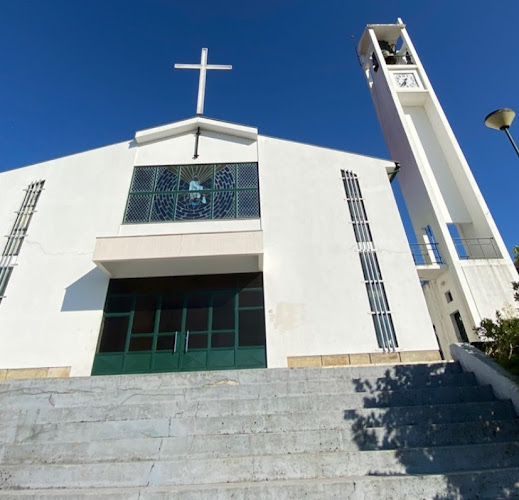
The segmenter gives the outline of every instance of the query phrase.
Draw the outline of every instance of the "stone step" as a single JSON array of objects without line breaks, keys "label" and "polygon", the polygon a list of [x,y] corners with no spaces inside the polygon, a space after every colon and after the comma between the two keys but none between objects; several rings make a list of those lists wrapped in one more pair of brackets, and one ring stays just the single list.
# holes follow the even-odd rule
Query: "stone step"
[{"label": "stone step", "polygon": [[354,410],[344,410],[344,420],[361,420],[366,428],[375,427],[391,428],[400,425],[411,425],[429,423],[436,424],[478,421],[483,422],[494,420],[516,419],[517,417],[513,406],[510,400],[503,401],[498,400],[485,402],[470,402],[459,404],[451,404],[381,408],[365,408]]},{"label": "stone step", "polygon": [[381,498],[386,499],[412,500],[430,498],[461,498],[485,500],[499,500],[514,498],[514,491],[519,490],[519,468],[510,468],[469,472],[462,472],[421,476],[349,476],[337,478],[324,478],[304,480],[276,480],[265,482],[222,483],[188,486],[162,486],[88,488],[18,490],[0,490],[0,498],[23,500],[94,500],[98,499],[123,500],[210,500],[290,500],[298,499],[315,500],[331,499],[355,500]]},{"label": "stone step", "polygon": [[101,376],[52,379],[5,380],[0,386],[0,402],[11,392],[61,392],[73,389],[77,391],[104,392],[145,389],[146,391],[161,390],[170,390],[199,387],[208,387],[227,383],[231,385],[258,385],[276,383],[318,381],[344,382],[349,383],[353,380],[368,381],[372,384],[386,380],[386,386],[393,385],[401,386],[451,383],[457,379],[457,375],[464,377],[472,377],[463,373],[458,363],[442,363],[388,366],[384,365],[300,369],[288,368],[194,372]]},{"label": "stone step", "polygon": [[[386,377],[371,378],[361,377],[351,377],[347,369],[334,370],[328,369],[321,369],[327,376],[315,371],[315,377],[297,377],[293,374],[306,373],[302,370],[288,369],[279,372],[279,376],[263,376],[268,371],[249,370],[222,372],[206,372],[212,374],[221,374],[221,376],[207,376],[202,379],[198,377],[194,384],[189,384],[189,380],[179,374],[142,375],[138,378],[131,375],[104,377],[53,379],[16,380],[0,385],[0,403],[12,396],[20,397],[25,395],[29,397],[41,394],[68,394],[72,392],[110,395],[120,393],[128,393],[144,391],[162,394],[175,394],[184,389],[209,388],[225,385],[230,386],[255,386],[294,383],[312,383],[317,387],[321,384],[339,384],[345,392],[364,392],[374,390],[401,390],[410,387],[422,388],[429,387],[477,385],[473,373],[449,372],[443,375],[422,373],[418,376],[406,379]],[[331,372],[337,375],[330,378]]]},{"label": "stone step", "polygon": [[[92,439],[122,439],[126,437],[138,438],[143,437],[158,437],[241,433],[278,432],[297,430],[343,429],[361,425],[365,428],[374,427],[390,428],[408,421],[411,425],[417,419],[412,407],[408,407],[410,415],[406,415],[406,407],[401,407],[397,413],[370,413],[366,411],[323,410],[319,411],[295,410],[276,413],[260,412],[242,415],[208,416],[203,418],[193,417],[179,417],[149,418],[125,420],[108,420],[73,422],[55,422],[39,424],[25,423],[18,421],[6,422],[0,429],[0,442],[8,443],[19,442],[43,442],[54,441],[59,442],[88,441]],[[424,414],[426,409],[421,406],[419,414]],[[448,410],[456,412],[458,407],[454,406]],[[473,420],[481,418],[477,415],[471,415]],[[506,408],[506,404],[496,406],[496,408]],[[435,412],[441,414],[440,409]]]},{"label": "stone step", "polygon": [[282,382],[275,381],[261,384],[242,384],[230,379],[221,379],[202,386],[180,388],[173,386],[164,385],[160,387],[146,388],[109,386],[81,389],[70,381],[56,381],[51,390],[43,391],[38,387],[24,387],[14,388],[10,391],[0,393],[0,401],[3,406],[17,404],[31,406],[43,404],[55,407],[78,406],[114,400],[119,402],[146,394],[151,398],[164,397],[162,399],[179,397],[189,391],[194,391],[198,394],[216,389],[221,394],[224,387],[229,392],[235,392],[232,387],[239,386],[242,393],[247,392],[269,396],[276,393],[282,393],[287,391],[287,385],[291,388],[292,392],[306,394],[313,392],[339,394],[359,393],[364,394],[373,392],[388,391],[395,392],[430,388],[451,387],[464,387],[477,386],[476,380],[472,372],[431,377],[427,380],[404,385],[393,380],[379,379],[344,379],[334,380],[333,385],[330,380],[321,380]]},{"label": "stone step", "polygon": [[134,498],[143,499],[294,498],[411,498],[507,498],[519,484],[519,427],[510,402],[496,401],[489,387],[476,387],[473,374],[462,373],[458,364],[442,363],[427,365],[351,367],[347,368],[256,370],[84,378],[9,382],[0,386],[0,498]]},{"label": "stone step", "polygon": [[349,391],[337,383],[327,383],[320,381],[310,381],[306,382],[277,383],[249,385],[230,385],[226,384],[210,386],[160,391],[133,390],[129,389],[112,393],[103,392],[79,391],[72,387],[64,392],[44,392],[28,389],[24,393],[12,392],[0,402],[1,407],[6,410],[58,408],[133,404],[170,403],[174,401],[209,402],[220,400],[241,400],[279,398],[294,396],[337,395],[349,396],[350,403],[347,408],[418,405],[429,404],[445,404],[454,402],[477,401],[488,401],[494,399],[490,387],[468,386],[458,386],[415,388],[411,385],[396,391],[380,388],[376,391],[367,392]]},{"label": "stone step", "polygon": [[335,429],[231,434],[199,435],[147,438],[130,436],[101,440],[97,435],[86,441],[60,442],[56,441],[17,443],[0,446],[0,459],[4,465],[29,464],[86,464],[118,461],[122,456],[127,461],[179,460],[237,457],[284,454],[378,450],[456,445],[456,446],[477,444],[519,441],[519,425],[514,420],[481,423],[477,422],[454,424],[403,426],[387,429],[381,428],[365,429],[364,427]]},{"label": "stone step", "polygon": [[374,476],[403,474],[422,475],[501,468],[519,467],[519,443],[495,443],[469,446],[452,446],[432,448],[418,448],[399,450],[268,455],[214,459],[200,459],[165,461],[116,462],[99,464],[61,465],[20,465],[0,466],[0,489],[7,490],[57,488],[93,488],[189,485],[234,482],[332,478],[351,476]]},{"label": "stone step", "polygon": [[[243,399],[238,400],[222,399],[204,403],[190,400],[179,399],[156,402],[152,394],[147,400],[138,404],[128,400],[122,405],[107,400],[103,406],[44,407],[27,409],[18,406],[0,409],[0,419],[5,425],[59,423],[113,420],[123,420],[157,418],[201,418],[238,415],[276,414],[331,410],[345,410],[345,417],[358,415],[363,409],[348,409],[352,402],[351,394],[316,395],[299,395],[286,397]],[[373,414],[378,419],[404,418],[408,418],[415,414],[415,419],[422,418],[428,423],[470,420],[476,418],[494,419],[513,418],[515,414],[510,403],[497,401],[474,403],[436,405],[439,409],[434,406],[403,407],[403,411],[394,406],[392,411],[386,409],[379,411],[373,408]]]}]

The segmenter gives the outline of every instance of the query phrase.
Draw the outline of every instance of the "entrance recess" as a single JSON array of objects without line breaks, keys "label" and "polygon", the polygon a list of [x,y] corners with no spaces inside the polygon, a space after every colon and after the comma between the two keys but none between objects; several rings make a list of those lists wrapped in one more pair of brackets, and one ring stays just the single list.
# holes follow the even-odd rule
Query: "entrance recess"
[{"label": "entrance recess", "polygon": [[250,368],[266,368],[265,330],[262,277],[261,273],[247,274],[219,275],[110,280],[100,337],[92,371],[92,375]]}]

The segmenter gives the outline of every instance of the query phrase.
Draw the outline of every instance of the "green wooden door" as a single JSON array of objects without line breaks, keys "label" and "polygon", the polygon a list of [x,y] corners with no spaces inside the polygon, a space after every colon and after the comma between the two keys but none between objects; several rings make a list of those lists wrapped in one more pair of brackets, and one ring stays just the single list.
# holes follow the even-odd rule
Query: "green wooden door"
[{"label": "green wooden door", "polygon": [[214,286],[204,290],[170,291],[166,293],[153,293],[149,288],[141,286],[148,293],[140,293],[139,289],[131,293],[108,292],[98,351],[95,357],[92,374],[139,373],[266,367],[266,361],[263,293],[262,287],[250,286],[229,289],[218,289]]},{"label": "green wooden door", "polygon": [[152,357],[151,368],[149,371],[157,372],[178,371],[180,364],[182,344],[182,336],[181,334],[184,322],[185,312],[185,306],[183,294],[179,293],[171,293],[160,296],[160,308],[156,313],[156,318],[155,322],[157,339],[155,345],[155,350],[151,352]]}]

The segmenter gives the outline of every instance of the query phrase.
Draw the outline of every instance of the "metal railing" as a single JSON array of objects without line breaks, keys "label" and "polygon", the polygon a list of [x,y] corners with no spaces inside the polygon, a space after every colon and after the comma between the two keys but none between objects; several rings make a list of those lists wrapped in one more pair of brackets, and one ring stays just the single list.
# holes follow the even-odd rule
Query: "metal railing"
[{"label": "metal railing", "polygon": [[436,243],[430,243],[426,244],[410,244],[410,246],[415,265],[419,266],[430,265],[442,265],[443,263],[438,247]]},{"label": "metal railing", "polygon": [[501,258],[501,255],[493,238],[452,238],[459,258],[464,260],[473,259],[482,259]]}]

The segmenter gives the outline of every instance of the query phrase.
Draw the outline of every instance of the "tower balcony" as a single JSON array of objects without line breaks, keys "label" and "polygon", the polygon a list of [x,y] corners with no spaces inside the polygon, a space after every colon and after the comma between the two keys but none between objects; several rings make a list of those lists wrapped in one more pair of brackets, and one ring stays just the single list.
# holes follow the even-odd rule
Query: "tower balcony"
[{"label": "tower balcony", "polygon": [[426,244],[410,244],[411,251],[413,258],[420,280],[429,280],[434,279],[442,273],[445,267],[444,263],[436,243],[428,243]]},{"label": "tower balcony", "polygon": [[[446,265],[442,258],[436,243],[428,243],[426,244],[410,244],[411,251],[415,265],[421,280],[429,280],[438,277],[445,269]],[[463,261],[469,261],[495,259],[500,259],[501,255],[495,242],[494,238],[453,238],[454,245],[456,249],[459,259]]]},{"label": "tower balcony", "polygon": [[486,259],[497,259],[502,258],[495,241],[494,238],[453,238],[453,240],[459,259],[463,260]]}]

